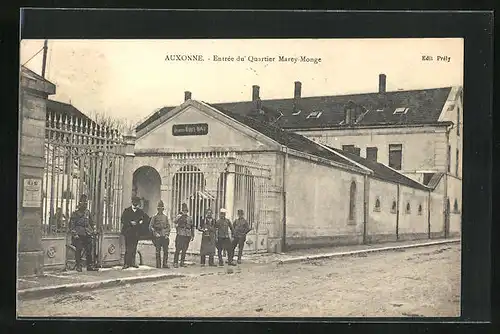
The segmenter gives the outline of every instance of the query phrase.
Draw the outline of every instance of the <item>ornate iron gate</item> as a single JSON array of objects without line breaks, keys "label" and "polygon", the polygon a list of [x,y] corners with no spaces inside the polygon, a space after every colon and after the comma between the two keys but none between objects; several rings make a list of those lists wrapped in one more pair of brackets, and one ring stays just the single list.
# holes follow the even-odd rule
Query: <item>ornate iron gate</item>
[{"label": "ornate iron gate", "polygon": [[[43,180],[42,223],[42,234],[47,242],[43,247],[51,247],[50,253],[55,253],[63,247],[68,250],[67,254],[70,258],[71,247],[67,245],[69,220],[72,213],[76,208],[81,196],[86,195],[88,199],[89,208],[100,234],[101,241],[105,233],[115,233],[120,231],[120,219],[121,209],[124,154],[123,139],[118,130],[99,125],[87,118],[77,118],[59,114],[48,113],[46,122],[45,147],[45,171]],[[102,249],[98,249],[98,261],[102,261]],[[64,239],[64,247],[56,243]],[[55,265],[60,263],[51,263]]]},{"label": "ornate iron gate", "polygon": [[[219,209],[224,208],[228,209],[228,218],[234,221],[238,209],[242,209],[256,236],[260,233],[267,233],[272,226],[269,204],[269,193],[271,186],[271,171],[269,167],[250,161],[245,161],[232,152],[211,152],[209,153],[196,153],[174,154],[169,157],[166,169],[167,179],[170,183],[166,186],[167,191],[162,193],[162,197],[170,204],[170,216],[174,216],[180,211],[182,203],[186,203],[197,227],[199,226],[206,211],[209,207],[218,218]],[[257,251],[258,246],[256,241],[249,240],[247,245]],[[192,244],[193,252],[195,252],[199,244],[196,240]]]}]

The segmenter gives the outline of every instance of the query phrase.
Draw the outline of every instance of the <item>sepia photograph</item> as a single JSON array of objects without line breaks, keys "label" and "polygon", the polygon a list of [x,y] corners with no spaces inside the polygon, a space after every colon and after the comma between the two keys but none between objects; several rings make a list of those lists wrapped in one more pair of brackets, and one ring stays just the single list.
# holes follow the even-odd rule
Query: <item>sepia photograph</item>
[{"label": "sepia photograph", "polygon": [[190,317],[460,317],[461,302],[461,270],[464,38],[387,38],[319,39],[28,39],[20,40],[17,290],[17,317],[149,317],[153,318]]}]

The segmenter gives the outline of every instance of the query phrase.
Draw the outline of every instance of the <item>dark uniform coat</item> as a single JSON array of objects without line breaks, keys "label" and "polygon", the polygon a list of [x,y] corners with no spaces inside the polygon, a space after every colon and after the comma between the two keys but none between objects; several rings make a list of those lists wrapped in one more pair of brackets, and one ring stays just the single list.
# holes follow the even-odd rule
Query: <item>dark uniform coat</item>
[{"label": "dark uniform coat", "polygon": [[82,210],[84,211],[78,210],[74,211],[71,216],[69,225],[70,231],[73,235],[73,236],[77,235],[82,236],[92,235],[95,230],[95,223],[93,222],[89,209]]},{"label": "dark uniform coat", "polygon": [[247,234],[251,229],[249,225],[249,224],[245,218],[238,218],[234,221],[233,225],[234,233],[234,238],[236,239],[240,239],[245,238]]},{"label": "dark uniform coat", "polygon": [[[147,224],[147,217],[143,210],[138,207],[134,213],[132,207],[127,207],[124,211],[121,218],[122,227],[121,232],[124,236],[129,237],[134,237],[139,238],[140,233],[142,228],[142,224]],[[135,221],[137,225],[132,225],[130,221]],[[143,220],[143,223],[139,224],[139,220]]]},{"label": "dark uniform coat", "polygon": [[188,236],[192,238],[194,237],[194,226],[192,218],[187,214],[181,214],[177,216],[175,220],[176,232],[178,236]]}]

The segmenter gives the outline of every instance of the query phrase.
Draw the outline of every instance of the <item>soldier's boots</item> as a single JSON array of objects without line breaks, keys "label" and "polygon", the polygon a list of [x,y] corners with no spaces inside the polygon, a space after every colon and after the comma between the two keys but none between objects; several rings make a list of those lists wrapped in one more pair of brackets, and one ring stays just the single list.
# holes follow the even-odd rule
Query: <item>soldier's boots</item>
[{"label": "soldier's boots", "polygon": [[163,266],[161,266],[162,264],[160,254],[156,254],[156,268],[160,268]]},{"label": "soldier's boots", "polygon": [[179,267],[178,263],[174,263],[173,266],[174,268],[178,268]]},{"label": "soldier's boots", "polygon": [[77,272],[82,272],[82,267],[80,266],[76,266],[76,268],[75,268]]},{"label": "soldier's boots", "polygon": [[242,262],[241,259],[238,259],[237,262],[239,264],[243,263]]},{"label": "soldier's boots", "polygon": [[163,264],[163,268],[168,269],[170,268],[167,261],[167,257],[164,257]]},{"label": "soldier's boots", "polygon": [[99,269],[94,267],[87,267],[87,271],[99,271]]},{"label": "soldier's boots", "polygon": [[180,265],[180,267],[187,267],[187,265],[183,262],[181,262]]}]

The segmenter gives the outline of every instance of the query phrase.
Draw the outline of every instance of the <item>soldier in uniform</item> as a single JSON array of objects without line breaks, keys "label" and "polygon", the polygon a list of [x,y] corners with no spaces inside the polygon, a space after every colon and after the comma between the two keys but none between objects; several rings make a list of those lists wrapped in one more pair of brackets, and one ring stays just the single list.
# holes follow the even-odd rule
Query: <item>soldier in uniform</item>
[{"label": "soldier in uniform", "polygon": [[188,209],[187,204],[183,203],[181,207],[181,212],[176,218],[174,222],[176,229],[177,233],[175,243],[174,264],[174,268],[176,268],[180,265],[178,264],[179,258],[179,253],[181,253],[180,267],[185,267],[185,260],[186,252],[189,246],[190,241],[194,241],[194,226],[192,218],[188,214]]},{"label": "soldier in uniform", "polygon": [[139,236],[140,228],[144,222],[145,219],[147,218],[143,210],[139,207],[140,203],[140,199],[137,197],[132,197],[132,206],[125,209],[122,215],[121,220],[122,228],[121,232],[125,239],[125,256],[123,269],[128,269],[126,268],[133,267],[138,268],[135,262],[137,247]]},{"label": "soldier in uniform", "polygon": [[[234,232],[232,246],[232,254],[233,256],[237,245],[238,247],[238,261],[237,259],[238,264],[241,264],[241,259],[244,246],[246,239],[247,234],[251,229],[248,222],[244,217],[244,212],[241,208],[237,212],[238,218],[234,221],[233,226]],[[230,263],[233,261],[232,257],[228,259]]]},{"label": "soldier in uniform", "polygon": [[205,218],[203,219],[199,229],[203,233],[202,238],[200,250],[201,261],[201,265],[205,266],[206,258],[207,254],[209,258],[209,266],[215,266],[214,262],[214,258],[216,246],[215,230],[215,220],[212,216],[212,212],[211,208],[206,210]]},{"label": "soldier in uniform", "polygon": [[92,251],[92,246],[93,238],[96,233],[95,223],[92,218],[90,212],[87,208],[88,203],[86,195],[82,195],[77,210],[73,212],[70,218],[69,230],[72,235],[72,242],[76,249],[75,256],[76,266],[76,270],[80,272],[82,271],[82,265],[81,261],[82,251],[84,248],[86,252],[86,257],[87,271],[99,271],[94,265],[94,255]]},{"label": "soldier in uniform", "polygon": [[229,233],[229,230],[231,230],[231,234],[234,235],[233,227],[230,220],[226,218],[226,211],[223,207],[220,210],[220,216],[215,225],[217,238],[216,244],[218,253],[219,266],[223,266],[223,262],[222,251],[226,249],[228,256],[228,265],[234,266],[237,265],[232,262],[233,255],[232,252],[232,244]]},{"label": "soldier in uniform", "polygon": [[[164,204],[161,200],[158,202],[157,213],[151,219],[149,225],[149,230],[153,233],[153,237],[152,241],[156,249],[156,267],[159,268],[169,268],[168,263],[168,248],[169,244],[170,224],[167,216],[163,213],[164,209]],[[163,263],[161,260],[161,251],[163,247]]]}]

